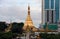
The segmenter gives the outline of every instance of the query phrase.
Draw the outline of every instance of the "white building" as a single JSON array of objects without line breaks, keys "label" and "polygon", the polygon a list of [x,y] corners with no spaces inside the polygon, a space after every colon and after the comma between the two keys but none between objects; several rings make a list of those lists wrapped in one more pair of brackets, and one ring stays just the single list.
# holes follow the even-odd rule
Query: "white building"
[{"label": "white building", "polygon": [[58,32],[60,32],[60,19],[58,22]]}]

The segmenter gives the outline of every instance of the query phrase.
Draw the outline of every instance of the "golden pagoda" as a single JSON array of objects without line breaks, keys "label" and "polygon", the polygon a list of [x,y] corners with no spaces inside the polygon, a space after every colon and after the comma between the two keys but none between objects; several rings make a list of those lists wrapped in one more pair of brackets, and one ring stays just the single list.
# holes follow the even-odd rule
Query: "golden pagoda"
[{"label": "golden pagoda", "polygon": [[29,29],[35,29],[35,28],[32,21],[30,14],[30,6],[28,6],[28,15],[26,21],[25,21],[23,29],[26,30],[28,29],[29,26]]}]

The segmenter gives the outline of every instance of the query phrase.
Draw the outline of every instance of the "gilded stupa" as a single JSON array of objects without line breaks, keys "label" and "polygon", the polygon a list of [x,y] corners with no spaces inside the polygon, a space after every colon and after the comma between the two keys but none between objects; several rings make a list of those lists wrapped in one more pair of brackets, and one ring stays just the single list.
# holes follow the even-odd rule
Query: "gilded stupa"
[{"label": "gilded stupa", "polygon": [[32,21],[30,14],[30,6],[28,6],[28,15],[26,20],[25,21],[23,29],[25,30],[30,29],[34,30],[33,29],[35,30],[35,28]]}]

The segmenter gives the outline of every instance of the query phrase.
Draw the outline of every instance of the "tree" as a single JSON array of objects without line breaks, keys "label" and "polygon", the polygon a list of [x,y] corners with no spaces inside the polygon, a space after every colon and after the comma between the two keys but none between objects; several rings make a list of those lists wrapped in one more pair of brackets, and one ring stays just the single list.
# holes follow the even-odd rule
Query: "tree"
[{"label": "tree", "polygon": [[5,29],[6,27],[7,29],[7,24],[4,22],[0,22],[0,31],[4,31]]},{"label": "tree", "polygon": [[59,32],[57,37],[59,38],[57,39],[60,39],[60,34]]},{"label": "tree", "polygon": [[46,33],[40,33],[40,37],[44,39],[56,39],[60,39],[60,35],[59,34],[55,34],[53,33],[51,34],[47,34],[47,38],[46,37]]},{"label": "tree", "polygon": [[20,35],[23,31],[23,29],[22,29],[24,25],[24,23],[20,22],[22,23],[14,23],[13,22],[11,31],[14,33],[20,33]]},{"label": "tree", "polygon": [[17,34],[15,33],[10,32],[4,33],[5,32],[0,32],[0,39],[10,39],[18,37],[17,36]]}]

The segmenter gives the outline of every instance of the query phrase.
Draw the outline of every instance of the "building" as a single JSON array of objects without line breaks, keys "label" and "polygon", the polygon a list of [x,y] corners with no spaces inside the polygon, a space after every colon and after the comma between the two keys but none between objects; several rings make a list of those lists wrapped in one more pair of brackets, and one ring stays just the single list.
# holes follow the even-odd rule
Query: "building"
[{"label": "building", "polygon": [[35,27],[31,18],[30,13],[30,6],[28,6],[28,14],[26,19],[24,25],[23,29],[27,31],[31,30],[30,31],[32,30],[35,31],[38,29],[36,28]]},{"label": "building", "polygon": [[60,32],[60,19],[58,22],[58,32]]},{"label": "building", "polygon": [[[50,25],[50,24],[53,25],[57,24],[58,20],[60,20],[60,4],[59,6],[60,0],[42,0],[42,25],[45,25],[43,24],[48,23]],[[51,26],[49,26],[49,27],[50,27]]]},{"label": "building", "polygon": [[42,0],[42,23],[45,24],[45,22],[52,23],[56,23],[60,18],[59,19],[60,15],[60,4],[59,6],[60,0]]}]

